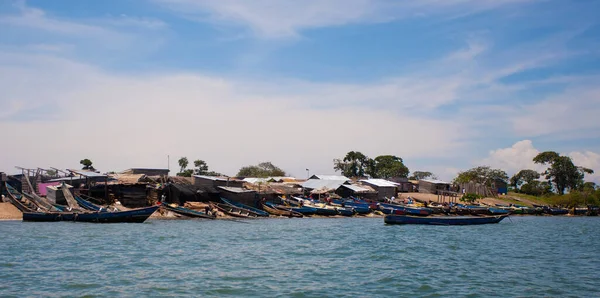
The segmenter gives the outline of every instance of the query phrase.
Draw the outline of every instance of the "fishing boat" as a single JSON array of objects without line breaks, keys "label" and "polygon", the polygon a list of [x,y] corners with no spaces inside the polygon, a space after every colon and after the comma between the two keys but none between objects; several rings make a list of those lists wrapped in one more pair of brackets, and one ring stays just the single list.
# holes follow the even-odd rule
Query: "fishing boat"
[{"label": "fishing boat", "polygon": [[210,215],[203,212],[201,212],[187,208],[179,206],[172,206],[168,204],[162,204],[161,206],[166,210],[182,215],[189,217],[197,218],[214,219],[217,217],[214,215]]},{"label": "fishing boat", "polygon": [[505,210],[505,209],[489,207],[488,209],[487,207],[488,213],[488,214],[495,215],[509,214],[510,212],[509,210]]},{"label": "fishing boat", "polygon": [[304,215],[295,211],[291,208],[274,204],[267,202],[262,204],[263,209],[265,210],[270,214],[278,216],[295,217],[303,217]]},{"label": "fishing boat", "polygon": [[64,221],[89,222],[96,223],[142,223],[156,211],[161,205],[156,205],[154,206],[139,208],[125,211],[111,212],[23,212],[23,221],[45,222]]},{"label": "fishing boat", "polygon": [[235,207],[245,209],[250,212],[256,213],[257,216],[268,217],[269,213],[259,209],[237,202],[228,200],[224,198],[219,198],[226,204]]},{"label": "fishing boat", "polygon": [[33,202],[23,197],[24,196],[6,182],[4,183],[7,191],[7,195],[6,197],[10,203],[12,203],[19,211],[24,212],[35,212],[44,211],[44,209],[40,207]]},{"label": "fishing boat", "polygon": [[331,202],[336,206],[345,207],[349,207],[353,208],[355,213],[358,214],[367,214],[372,212],[371,207],[370,209],[369,204],[362,203],[358,203],[351,200],[335,200],[335,199]]},{"label": "fishing boat", "polygon": [[569,211],[568,209],[560,208],[555,208],[548,207],[544,208],[544,213],[552,215],[565,215],[569,213]]},{"label": "fishing boat", "polygon": [[[79,196],[74,196],[74,198],[78,204],[80,206],[84,209],[90,211],[105,212],[109,212],[110,210],[107,208],[93,203],[87,200],[86,200]],[[116,210],[111,210],[114,211],[119,211],[115,209]]]},{"label": "fishing boat", "polygon": [[254,218],[258,217],[256,214],[245,209],[240,208],[225,204],[213,202],[208,203],[214,208],[215,208],[227,215],[235,217],[246,218]]},{"label": "fishing boat", "polygon": [[429,208],[419,207],[410,207],[399,205],[392,204],[380,203],[379,210],[386,214],[404,214],[418,216],[428,216],[432,214],[433,210]]},{"label": "fishing boat", "polygon": [[412,224],[435,225],[474,225],[498,223],[509,215],[485,216],[440,216],[422,217],[406,215],[386,215],[383,220],[387,224]]}]

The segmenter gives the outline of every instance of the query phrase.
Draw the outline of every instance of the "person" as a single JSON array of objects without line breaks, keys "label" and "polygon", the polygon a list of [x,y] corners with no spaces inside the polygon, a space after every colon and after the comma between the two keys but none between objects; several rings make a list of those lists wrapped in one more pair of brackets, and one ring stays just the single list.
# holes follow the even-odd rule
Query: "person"
[{"label": "person", "polygon": [[204,210],[206,215],[210,215],[210,207],[207,205],[205,205]]},{"label": "person", "polygon": [[391,203],[394,203],[395,198],[393,195],[390,199]]}]

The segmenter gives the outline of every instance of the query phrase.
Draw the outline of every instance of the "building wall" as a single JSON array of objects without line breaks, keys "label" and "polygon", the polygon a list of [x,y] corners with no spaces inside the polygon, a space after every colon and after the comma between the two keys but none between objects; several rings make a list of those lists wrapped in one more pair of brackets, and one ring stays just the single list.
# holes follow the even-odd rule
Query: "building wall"
[{"label": "building wall", "polygon": [[143,174],[149,176],[168,176],[169,170],[167,169],[130,169],[128,170],[123,172],[123,174]]},{"label": "building wall", "polygon": [[220,192],[220,196],[226,199],[242,203],[243,204],[253,207],[257,207],[257,203],[259,202],[261,198],[260,198],[255,191],[250,192],[236,193],[223,190]]},{"label": "building wall", "polygon": [[211,187],[216,188],[219,186],[239,187],[239,188],[243,187],[244,181],[236,180],[225,181],[209,179],[200,177],[192,176],[192,184],[198,187]]},{"label": "building wall", "polygon": [[422,180],[420,181],[419,182],[419,192],[426,193],[437,194],[439,190],[446,191],[450,190],[450,185],[448,184],[436,184],[428,182]]},{"label": "building wall", "polygon": [[380,187],[372,185],[370,186],[375,189],[377,192],[377,199],[381,201],[385,199],[387,196],[387,198],[396,197],[397,193],[397,188],[395,187]]}]

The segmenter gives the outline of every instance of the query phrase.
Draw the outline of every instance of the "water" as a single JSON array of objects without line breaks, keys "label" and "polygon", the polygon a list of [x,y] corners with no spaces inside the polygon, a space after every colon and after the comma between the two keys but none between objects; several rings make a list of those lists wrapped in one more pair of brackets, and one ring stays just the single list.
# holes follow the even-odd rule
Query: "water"
[{"label": "water", "polygon": [[359,297],[422,296],[428,297],[483,296],[597,297],[600,284],[600,263],[598,258],[600,218],[542,217],[513,217],[498,224],[475,226],[385,226],[381,218],[266,219],[241,223],[229,221],[152,221],[142,224],[33,223],[0,222],[0,296],[88,296],[208,296]]}]

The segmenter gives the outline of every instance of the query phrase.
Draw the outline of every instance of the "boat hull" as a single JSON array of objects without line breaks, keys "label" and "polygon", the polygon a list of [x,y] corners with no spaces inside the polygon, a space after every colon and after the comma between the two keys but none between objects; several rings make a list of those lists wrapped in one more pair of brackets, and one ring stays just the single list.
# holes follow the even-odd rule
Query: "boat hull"
[{"label": "boat hull", "polygon": [[23,212],[23,221],[43,222],[66,221],[88,222],[99,223],[142,223],[157,210],[161,206],[157,205],[155,206],[147,207],[124,211],[112,212],[93,212],[83,213],[61,212],[50,212],[46,213],[42,212]]},{"label": "boat hull", "polygon": [[498,223],[508,216],[507,215],[489,216],[445,216],[439,217],[435,216],[431,217],[421,217],[405,215],[388,215],[384,217],[384,222],[387,224],[411,224],[434,225],[472,225],[489,224]]}]

